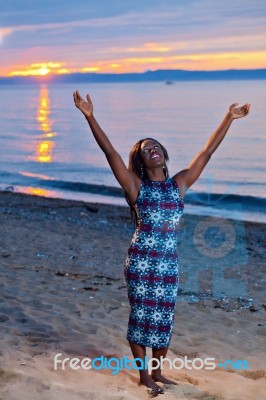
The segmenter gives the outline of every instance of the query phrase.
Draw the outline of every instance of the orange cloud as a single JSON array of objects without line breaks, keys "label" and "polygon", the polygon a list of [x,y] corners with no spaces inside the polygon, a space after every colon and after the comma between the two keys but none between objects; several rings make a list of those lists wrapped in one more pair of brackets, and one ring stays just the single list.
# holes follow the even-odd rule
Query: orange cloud
[{"label": "orange cloud", "polygon": [[175,54],[171,55],[160,54],[160,56],[147,56],[135,57],[115,58],[111,60],[97,61],[98,66],[96,70],[100,73],[107,73],[111,72],[115,69],[117,73],[139,72],[143,72],[150,69],[174,69],[197,70],[204,70],[209,71],[213,70],[234,69],[247,69],[266,68],[266,51],[262,52],[239,52],[207,53],[199,54],[195,53],[189,54]]},{"label": "orange cloud", "polygon": [[[206,70],[208,71],[220,69],[253,69],[266,67],[266,51],[242,52],[230,52],[178,54],[178,51],[174,54],[160,52],[160,56],[143,54],[143,56],[117,58],[113,57],[102,60],[96,60],[87,64],[79,65],[77,62],[74,66],[71,60],[68,66],[68,62],[57,62],[35,63],[28,66],[19,66],[6,73],[6,76],[48,76],[51,74],[65,74],[77,72],[88,72],[109,73],[115,70],[116,73],[143,72],[149,69],[175,69],[198,70]],[[151,49],[158,45],[154,43],[144,44]]]},{"label": "orange cloud", "polygon": [[45,76],[51,74],[62,74],[74,72],[70,69],[66,68],[62,68],[63,64],[63,63],[48,62],[46,63],[42,62],[44,63],[36,63],[32,64],[29,66],[19,66],[19,68],[11,71],[6,75],[9,76]]},{"label": "orange cloud", "polygon": [[85,67],[83,68],[82,68],[80,72],[95,72],[99,71],[100,68],[98,67]]},{"label": "orange cloud", "polygon": [[101,65],[101,72],[110,72],[112,64],[118,64],[117,72],[141,72],[150,69],[175,69],[198,70],[206,70],[208,71],[220,69],[247,69],[266,68],[266,51],[262,51],[260,52],[228,52],[218,53],[188,54],[160,55],[160,57],[139,57],[119,58],[109,62],[107,61]]},{"label": "orange cloud", "polygon": [[137,47],[130,47],[125,49],[124,51],[132,53],[155,52],[163,53],[172,51],[171,50],[171,47],[158,43],[146,43],[141,46]]},{"label": "orange cloud", "polygon": [[38,63],[36,64],[32,64],[28,67],[23,67],[20,69],[12,71],[7,75],[11,76],[43,76],[48,75],[51,71],[51,64],[53,65],[53,63]]}]

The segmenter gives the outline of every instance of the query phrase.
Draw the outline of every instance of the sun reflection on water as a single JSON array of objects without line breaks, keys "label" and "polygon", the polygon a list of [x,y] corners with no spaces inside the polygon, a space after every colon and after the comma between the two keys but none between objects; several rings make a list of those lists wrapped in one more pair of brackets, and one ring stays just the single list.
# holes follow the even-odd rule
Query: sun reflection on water
[{"label": "sun reflection on water", "polygon": [[50,103],[49,94],[47,86],[43,85],[42,84],[40,92],[39,103],[37,111],[37,116],[36,118],[39,124],[39,128],[43,133],[42,137],[46,139],[38,143],[35,157],[35,161],[42,163],[52,163],[52,152],[55,146],[55,142],[51,139],[57,135],[52,129],[52,123],[49,117],[50,111]]},{"label": "sun reflection on water", "polygon": [[28,186],[28,187],[23,186],[19,187],[18,186],[19,192],[31,195],[33,195],[45,197],[57,197],[55,192],[51,190],[44,189],[39,187],[32,187]]}]

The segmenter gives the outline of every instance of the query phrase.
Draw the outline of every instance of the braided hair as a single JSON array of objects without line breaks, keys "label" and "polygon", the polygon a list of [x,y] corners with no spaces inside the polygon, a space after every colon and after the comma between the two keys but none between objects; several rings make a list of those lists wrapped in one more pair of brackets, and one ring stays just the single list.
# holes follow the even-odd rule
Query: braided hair
[{"label": "braided hair", "polygon": [[[156,140],[152,138],[146,138],[138,141],[132,148],[129,155],[129,159],[128,170],[133,172],[142,180],[149,179],[143,164],[141,153],[141,147],[142,143],[146,140],[151,140],[155,142],[159,145],[162,150],[164,155],[165,161],[168,161],[169,159],[168,153],[164,146],[162,145]],[[127,202],[130,207],[131,215],[135,228],[138,224],[138,217],[134,205],[130,201],[128,196],[125,191],[125,198]],[[166,178],[170,177],[166,163],[163,168],[163,171]]]}]

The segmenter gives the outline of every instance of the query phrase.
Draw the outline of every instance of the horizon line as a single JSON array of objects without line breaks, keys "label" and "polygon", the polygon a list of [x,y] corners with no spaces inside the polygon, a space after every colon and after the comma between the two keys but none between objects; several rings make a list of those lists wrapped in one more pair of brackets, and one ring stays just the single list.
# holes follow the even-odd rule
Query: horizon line
[{"label": "horizon line", "polygon": [[203,72],[208,73],[219,72],[242,71],[248,72],[249,71],[266,71],[266,66],[262,68],[249,68],[245,69],[241,68],[240,69],[236,68],[218,69],[213,70],[195,69],[192,70],[190,69],[173,68],[167,69],[148,69],[144,71],[136,72],[108,72],[86,71],[79,71],[59,73],[55,73],[51,72],[45,75],[18,75],[20,74],[9,76],[11,75],[0,75],[0,78],[15,78],[22,77],[20,78],[38,77],[42,77],[42,78],[50,76],[62,76],[79,74],[84,75],[128,75],[130,74],[135,75],[139,75],[149,73],[153,73],[161,71],[162,72],[179,71],[191,73],[196,73]]},{"label": "horizon line", "polygon": [[266,79],[266,68],[248,69],[232,69],[218,70],[196,70],[174,69],[165,69],[147,70],[143,72],[86,72],[82,71],[78,72],[61,73],[61,74],[51,72],[46,74],[40,75],[36,74],[28,75],[0,76],[0,84],[25,83],[67,83],[88,81],[97,83],[140,82],[165,81],[170,84],[175,81],[218,80],[262,80]]}]

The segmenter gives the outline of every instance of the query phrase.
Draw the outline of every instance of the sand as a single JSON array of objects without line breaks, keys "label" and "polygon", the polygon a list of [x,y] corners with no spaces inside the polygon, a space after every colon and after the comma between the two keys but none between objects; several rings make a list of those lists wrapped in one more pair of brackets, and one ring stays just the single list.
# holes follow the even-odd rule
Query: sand
[{"label": "sand", "polygon": [[[128,208],[45,198],[6,192],[0,192],[0,213],[1,231],[0,242],[1,294],[0,317],[0,400],[24,399],[28,400],[137,399],[149,399],[147,388],[138,385],[139,378],[136,370],[123,369],[114,375],[111,369],[91,370],[64,368],[54,369],[54,357],[60,352],[63,358],[93,359],[97,357],[132,357],[126,337],[129,308],[123,270],[123,264],[133,231]],[[210,219],[184,214],[180,226],[180,241],[178,245],[180,260],[180,290],[173,335],[168,355],[169,359],[193,360],[200,358],[212,357],[218,362],[242,360],[242,369],[237,369],[235,364],[225,368],[216,366],[215,370],[181,368],[177,370],[165,368],[165,375],[177,382],[177,386],[163,385],[165,392],[159,399],[261,400],[266,398],[266,367],[265,354],[266,342],[265,255],[265,228],[263,224],[214,218]],[[207,246],[202,233],[210,222],[225,231],[227,245],[220,247],[218,234],[214,240],[215,251]],[[243,359],[248,362],[249,370],[243,368]],[[212,293],[217,295],[220,290],[222,296],[213,298]]]}]

